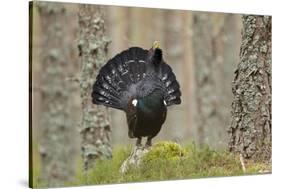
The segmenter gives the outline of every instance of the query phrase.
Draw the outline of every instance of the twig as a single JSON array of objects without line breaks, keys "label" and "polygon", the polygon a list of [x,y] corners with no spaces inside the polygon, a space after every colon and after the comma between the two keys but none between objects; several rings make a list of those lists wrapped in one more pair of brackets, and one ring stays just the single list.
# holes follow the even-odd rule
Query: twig
[{"label": "twig", "polygon": [[245,174],[246,171],[245,164],[244,163],[244,159],[242,154],[240,154],[240,161],[242,168],[242,169]]}]

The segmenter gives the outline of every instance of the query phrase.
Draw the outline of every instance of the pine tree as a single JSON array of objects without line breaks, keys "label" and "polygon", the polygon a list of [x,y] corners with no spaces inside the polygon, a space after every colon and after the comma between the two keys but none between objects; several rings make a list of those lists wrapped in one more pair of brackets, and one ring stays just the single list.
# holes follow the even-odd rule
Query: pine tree
[{"label": "pine tree", "polygon": [[226,37],[225,29],[226,23],[225,21],[226,17],[224,14],[214,13],[207,13],[201,12],[199,13],[194,13],[193,18],[193,46],[194,60],[195,82],[196,83],[195,88],[196,110],[195,121],[197,129],[198,142],[201,145],[206,143],[214,147],[225,147],[227,140],[225,134],[227,131],[228,119],[225,119],[230,116],[226,110],[229,106],[227,91],[224,90],[225,83],[231,84],[231,75],[224,75],[224,68],[231,66],[229,61],[224,60],[224,53],[230,48],[226,46]]},{"label": "pine tree", "polygon": [[271,161],[271,138],[272,134],[271,125],[271,96],[272,92],[271,77],[271,64],[272,60],[271,55],[271,16],[262,16],[244,15],[242,18],[243,23],[242,38],[242,42],[240,52],[240,60],[236,70],[235,71],[234,80],[232,86],[232,90],[234,95],[234,99],[232,103],[232,117],[231,124],[229,129],[230,137],[229,147],[230,151],[242,154],[244,158],[250,158],[256,161]]},{"label": "pine tree", "polygon": [[79,55],[81,59],[81,71],[80,86],[82,105],[82,113],[81,130],[80,132],[82,145],[81,143],[82,154],[84,162],[84,169],[88,170],[93,167],[96,160],[99,159],[110,158],[111,156],[110,136],[111,130],[109,116],[107,109],[105,107],[92,104],[91,96],[92,88],[94,82],[98,72],[102,65],[106,63],[106,57],[109,40],[105,35],[105,24],[103,8],[101,6],[87,5],[80,5],[78,14],[80,31],[78,43]]},{"label": "pine tree", "polygon": [[72,126],[70,118],[70,106],[69,89],[67,79],[67,67],[69,63],[69,54],[64,36],[68,29],[64,26],[66,17],[66,10],[62,4],[38,2],[36,4],[39,10],[40,16],[42,36],[42,50],[40,55],[41,73],[40,82],[41,104],[42,114],[40,114],[41,118],[40,131],[41,136],[39,150],[41,158],[42,172],[42,183],[47,183],[50,187],[63,186],[65,182],[70,182],[74,174],[74,168],[73,145],[72,140],[74,128]]}]

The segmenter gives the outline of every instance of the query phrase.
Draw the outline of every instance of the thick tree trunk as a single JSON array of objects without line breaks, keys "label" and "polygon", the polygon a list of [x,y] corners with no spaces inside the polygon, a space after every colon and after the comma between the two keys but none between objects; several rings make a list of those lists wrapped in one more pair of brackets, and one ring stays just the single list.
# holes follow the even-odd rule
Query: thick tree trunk
[{"label": "thick tree trunk", "polygon": [[79,52],[81,59],[81,74],[80,83],[82,106],[81,137],[81,146],[84,163],[84,169],[87,170],[94,166],[95,159],[111,158],[110,133],[111,133],[109,117],[107,109],[105,107],[94,105],[92,103],[91,96],[92,86],[100,68],[106,61],[106,56],[109,40],[105,35],[105,30],[103,10],[101,6],[85,5],[80,5],[79,15],[79,20],[80,32],[78,46]]},{"label": "thick tree trunk", "polygon": [[41,19],[42,43],[41,42],[42,51],[40,57],[42,70],[40,79],[41,105],[42,112],[41,119],[41,134],[39,151],[40,151],[42,170],[41,168],[43,183],[48,183],[48,186],[63,186],[65,182],[69,182],[74,174],[74,168],[73,145],[72,141],[73,133],[73,128],[70,120],[69,93],[69,89],[67,81],[67,68],[69,61],[69,56],[64,36],[67,32],[64,26],[66,17],[65,14],[65,9],[61,4],[53,3],[48,3],[38,2],[38,6]]},{"label": "thick tree trunk", "polygon": [[232,105],[232,119],[229,131],[230,137],[229,147],[230,151],[242,154],[244,158],[250,158],[257,161],[271,161],[271,87],[271,17],[267,16],[256,16],[246,15],[242,17],[243,24],[242,37],[242,41],[240,53],[240,61],[236,70],[232,87],[234,98]]}]

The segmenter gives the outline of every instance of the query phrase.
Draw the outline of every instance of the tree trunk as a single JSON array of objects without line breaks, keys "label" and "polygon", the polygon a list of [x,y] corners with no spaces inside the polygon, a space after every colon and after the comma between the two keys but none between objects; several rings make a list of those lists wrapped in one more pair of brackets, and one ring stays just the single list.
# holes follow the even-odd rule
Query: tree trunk
[{"label": "tree trunk", "polygon": [[[126,7],[122,7],[110,6],[106,11],[106,15],[108,15],[108,22],[106,22],[107,30],[109,37],[110,35],[112,39],[114,39],[110,45],[109,51],[108,53],[108,57],[113,57],[118,53],[128,48],[129,38],[128,32],[129,28],[129,20],[128,22],[129,14],[129,9]],[[127,121],[124,112],[116,109],[110,108],[109,111],[111,115],[111,123],[115,126],[113,127],[112,128],[112,139],[111,137],[112,144],[118,144],[127,145],[129,141],[130,143],[127,132],[124,132],[124,129],[127,129]]]},{"label": "tree trunk", "polygon": [[222,54],[221,50],[223,49],[219,40],[221,40],[221,31],[223,23],[223,18],[217,19],[217,26],[215,26],[214,21],[216,15],[207,13],[200,12],[194,14],[193,24],[194,28],[193,47],[194,45],[195,79],[196,85],[195,89],[196,103],[196,119],[198,142],[201,145],[205,143],[212,144],[216,143],[218,139],[222,132],[222,125],[223,125],[220,121],[221,115],[219,109],[221,108],[220,99],[222,96],[218,97],[219,91],[217,80],[223,81],[220,74],[222,66],[222,57],[218,55]]},{"label": "tree trunk", "polygon": [[[165,46],[165,29],[166,25],[165,14],[165,10],[161,9],[149,9],[150,13],[149,17],[143,18],[147,20],[146,23],[148,25],[143,27],[149,27],[149,34],[147,38],[148,43],[152,44],[156,40],[160,42],[160,46],[163,50],[166,49]],[[145,48],[149,48],[151,46],[149,46]]]},{"label": "tree trunk", "polygon": [[41,138],[39,150],[41,158],[42,170],[41,168],[43,183],[48,183],[48,186],[63,186],[65,182],[69,182],[74,174],[74,167],[73,146],[72,139],[74,130],[71,124],[70,117],[70,106],[69,89],[67,81],[67,72],[66,72],[69,61],[69,56],[64,36],[66,34],[65,21],[65,9],[61,4],[37,2],[41,19],[42,42],[41,47],[42,51],[40,57],[41,67],[42,71],[40,80],[41,104],[42,113],[41,118]]},{"label": "tree trunk", "polygon": [[232,103],[232,118],[229,131],[230,135],[229,147],[230,151],[242,154],[244,158],[250,158],[256,161],[271,161],[271,138],[272,134],[271,129],[271,63],[271,17],[267,16],[258,16],[246,15],[242,17],[243,24],[242,37],[242,42],[240,52],[240,61],[235,72],[234,80],[232,86],[232,91],[234,95],[234,99]]},{"label": "tree trunk", "polygon": [[105,35],[105,30],[103,10],[101,6],[87,5],[80,5],[79,16],[80,35],[78,44],[79,54],[81,58],[81,68],[80,89],[82,102],[82,106],[81,137],[81,146],[84,163],[84,171],[88,170],[94,166],[94,162],[98,159],[111,158],[110,134],[111,132],[108,111],[105,107],[92,104],[91,93],[93,84],[100,68],[106,61],[106,56],[109,40]]},{"label": "tree trunk", "polygon": [[[164,33],[165,39],[163,42],[163,55],[165,60],[173,69],[174,73],[181,73],[184,53],[184,46],[182,42],[183,24],[182,11],[170,10],[166,10],[164,13],[164,21],[168,23],[174,23],[172,24],[165,24]],[[185,100],[183,100],[182,105],[173,110],[169,112],[165,124],[166,125],[162,127],[161,131],[165,137],[177,142],[184,142],[185,138],[185,134],[187,133],[187,127],[183,127],[183,125],[179,124],[178,120],[180,120],[184,123],[188,123],[187,116],[184,111]],[[183,74],[176,74],[178,80],[181,85],[183,80],[184,82]],[[157,34],[158,31],[154,33]],[[175,108],[174,106],[170,108]],[[173,127],[170,126],[173,125]]]},{"label": "tree trunk", "polygon": [[128,20],[129,22],[129,26],[128,30],[130,46],[148,47],[150,47],[153,42],[153,41],[148,44],[146,44],[146,42],[150,33],[147,31],[151,29],[150,28],[149,25],[151,20],[150,19],[150,9],[140,8],[134,7],[136,8],[130,8],[129,11],[129,16]]},{"label": "tree trunk", "polygon": [[183,136],[187,138],[188,139],[192,138],[195,135],[194,130],[196,130],[194,124],[194,117],[196,112],[194,111],[196,102],[194,102],[195,96],[194,87],[195,83],[194,74],[194,65],[193,40],[192,42],[193,36],[193,14],[191,11],[187,11],[183,13],[182,17],[183,23],[182,21],[183,26],[182,30],[183,48],[182,62],[180,64],[181,66],[180,71],[181,69],[180,76],[182,77],[181,88],[182,96],[188,97],[183,100],[181,105],[184,109],[181,111],[185,114],[183,115],[186,119],[184,123],[186,124],[185,126],[187,129],[186,135]]}]

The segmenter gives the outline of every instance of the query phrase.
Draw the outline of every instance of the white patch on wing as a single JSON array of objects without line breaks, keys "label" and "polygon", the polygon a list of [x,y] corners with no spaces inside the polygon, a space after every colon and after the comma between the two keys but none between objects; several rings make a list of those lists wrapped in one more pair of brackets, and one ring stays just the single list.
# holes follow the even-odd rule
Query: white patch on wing
[{"label": "white patch on wing", "polygon": [[165,100],[163,101],[165,106],[167,105],[166,101]]},{"label": "white patch on wing", "polygon": [[137,99],[133,99],[132,102],[132,103],[134,106],[135,108],[137,104]]}]

